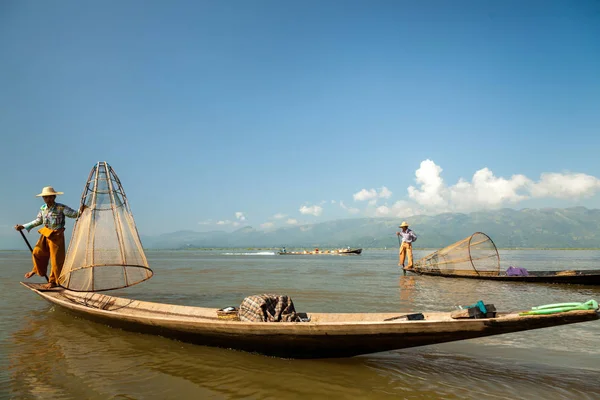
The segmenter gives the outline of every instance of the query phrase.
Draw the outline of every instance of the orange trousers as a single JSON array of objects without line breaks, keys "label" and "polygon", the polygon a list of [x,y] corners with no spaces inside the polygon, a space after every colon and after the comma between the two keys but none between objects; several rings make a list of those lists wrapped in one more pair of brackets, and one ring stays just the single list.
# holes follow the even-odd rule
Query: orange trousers
[{"label": "orange trousers", "polygon": [[402,242],[399,252],[399,265],[403,265],[405,261],[405,257],[407,259],[407,263],[406,268],[412,268],[413,264],[412,243],[410,243]]},{"label": "orange trousers", "polygon": [[[58,284],[58,280],[65,260],[65,247],[64,230],[49,231],[48,238],[42,234],[33,250],[32,256],[33,262],[33,271],[40,276],[47,276],[48,263],[51,261],[51,272],[48,278],[49,283],[53,283]],[[41,231],[48,228],[43,228]]]}]

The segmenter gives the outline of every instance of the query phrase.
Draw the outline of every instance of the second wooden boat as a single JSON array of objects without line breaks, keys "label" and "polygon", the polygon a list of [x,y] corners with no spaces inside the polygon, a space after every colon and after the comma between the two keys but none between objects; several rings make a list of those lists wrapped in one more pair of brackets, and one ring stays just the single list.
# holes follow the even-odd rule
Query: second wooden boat
[{"label": "second wooden boat", "polygon": [[589,285],[600,285],[600,270],[570,270],[548,271],[528,271],[523,268],[509,268],[503,272],[500,267],[500,257],[497,249],[491,238],[482,232],[476,232],[471,236],[430,254],[416,262],[412,268],[403,270],[418,274],[451,278],[461,278],[517,282],[542,283],[555,283]]},{"label": "second wooden boat", "polygon": [[542,283],[563,284],[592,285],[600,285],[600,270],[574,270],[552,271],[528,271],[528,274],[524,276],[511,276],[504,274],[484,274],[486,273],[475,274],[471,271],[454,271],[451,273],[447,273],[418,268],[406,269],[405,270],[416,274],[452,278],[459,278],[489,280],[512,282]]}]

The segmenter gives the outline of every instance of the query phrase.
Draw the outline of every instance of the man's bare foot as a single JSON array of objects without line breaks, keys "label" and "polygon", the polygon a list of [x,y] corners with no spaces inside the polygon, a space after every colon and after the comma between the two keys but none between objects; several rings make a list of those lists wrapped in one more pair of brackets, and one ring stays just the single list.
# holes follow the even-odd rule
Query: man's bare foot
[{"label": "man's bare foot", "polygon": [[25,279],[29,279],[30,278],[34,275],[35,275],[35,271],[31,271],[27,273],[24,276]]},{"label": "man's bare foot", "polygon": [[50,289],[58,286],[57,284],[53,282],[50,282],[42,286],[43,289]]}]

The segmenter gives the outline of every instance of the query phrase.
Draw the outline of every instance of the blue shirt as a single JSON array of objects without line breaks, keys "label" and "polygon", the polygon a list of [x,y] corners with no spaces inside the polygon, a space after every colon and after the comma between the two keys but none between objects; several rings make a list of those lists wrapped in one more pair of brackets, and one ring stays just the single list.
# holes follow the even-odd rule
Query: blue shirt
[{"label": "blue shirt", "polygon": [[407,243],[411,243],[415,241],[416,241],[417,237],[411,229],[407,228],[406,231],[400,230],[400,235],[402,238],[402,242]]}]

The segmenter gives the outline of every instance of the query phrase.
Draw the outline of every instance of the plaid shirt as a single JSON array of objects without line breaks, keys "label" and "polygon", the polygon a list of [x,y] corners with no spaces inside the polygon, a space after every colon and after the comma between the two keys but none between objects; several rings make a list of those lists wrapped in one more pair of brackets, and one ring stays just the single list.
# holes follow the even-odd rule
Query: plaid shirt
[{"label": "plaid shirt", "polygon": [[42,205],[36,219],[23,225],[26,230],[29,231],[35,227],[43,224],[50,229],[55,230],[65,228],[65,216],[72,218],[78,218],[79,213],[66,205],[59,203],[54,203],[53,207],[48,207],[46,204]]}]

